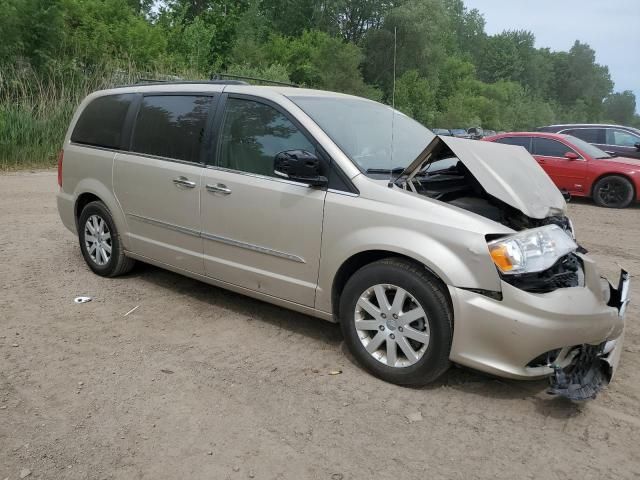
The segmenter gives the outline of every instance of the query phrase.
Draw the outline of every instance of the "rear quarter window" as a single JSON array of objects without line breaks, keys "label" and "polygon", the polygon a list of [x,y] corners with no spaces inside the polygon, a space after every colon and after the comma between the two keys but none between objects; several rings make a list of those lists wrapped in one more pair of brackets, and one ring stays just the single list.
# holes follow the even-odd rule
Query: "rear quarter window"
[{"label": "rear quarter window", "polygon": [[71,142],[107,148],[117,149],[121,148],[123,128],[126,116],[135,94],[119,94],[99,97],[90,102],[84,109],[80,115],[71,136]]}]

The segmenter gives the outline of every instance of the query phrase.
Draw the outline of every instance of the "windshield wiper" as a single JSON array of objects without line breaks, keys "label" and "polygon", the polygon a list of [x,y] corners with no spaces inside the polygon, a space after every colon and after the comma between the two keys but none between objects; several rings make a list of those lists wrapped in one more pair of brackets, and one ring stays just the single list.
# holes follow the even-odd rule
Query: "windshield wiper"
[{"label": "windshield wiper", "polygon": [[396,167],[392,169],[371,168],[367,169],[365,173],[384,174],[395,174],[400,173],[404,171],[404,167]]}]

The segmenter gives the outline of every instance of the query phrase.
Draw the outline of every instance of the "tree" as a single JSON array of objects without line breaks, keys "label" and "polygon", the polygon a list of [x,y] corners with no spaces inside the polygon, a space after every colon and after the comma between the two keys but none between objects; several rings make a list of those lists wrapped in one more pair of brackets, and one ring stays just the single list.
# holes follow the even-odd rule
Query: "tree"
[{"label": "tree", "polygon": [[340,39],[319,31],[305,31],[300,37],[290,38],[274,35],[263,49],[263,57],[271,63],[279,63],[287,66],[291,80],[296,83],[307,86],[339,91],[375,98],[381,98],[375,89],[365,84],[360,71],[360,65],[363,59],[362,51],[354,44],[344,42]]},{"label": "tree", "polygon": [[485,20],[481,13],[476,9],[468,10],[465,6],[463,0],[450,0],[444,3],[451,23],[451,28],[455,34],[455,42],[459,53],[466,54],[473,58],[477,58],[482,50],[487,37],[485,30]]},{"label": "tree", "polygon": [[556,100],[565,107],[575,107],[584,114],[583,121],[597,121],[601,116],[603,99],[611,93],[613,86],[607,67],[595,63],[595,52],[586,44],[576,41],[569,52],[559,52],[553,55],[553,74],[550,86]]},{"label": "tree", "polygon": [[604,117],[617,123],[625,125],[633,124],[636,107],[636,99],[635,94],[631,91],[627,90],[621,93],[614,93],[610,95],[605,99],[603,104],[604,108]]},{"label": "tree", "polygon": [[318,10],[316,6],[316,2],[312,0],[262,0],[259,7],[272,26],[272,30],[287,36],[299,36],[306,30],[312,29],[316,26]]},{"label": "tree", "polygon": [[395,98],[395,107],[426,126],[432,126],[437,113],[436,108],[436,91],[426,79],[421,78],[416,70],[409,70],[402,75],[396,82]]},{"label": "tree", "polygon": [[45,65],[58,55],[62,39],[63,25],[62,10],[59,0],[0,0],[0,30],[2,37],[0,44],[0,61],[9,62],[13,59],[24,58],[34,67],[39,68]]},{"label": "tree", "polygon": [[481,80],[488,82],[495,82],[503,80],[507,81],[521,79],[525,67],[523,58],[516,38],[509,32],[503,32],[501,34],[489,37],[486,41],[480,55],[479,66],[479,76]]},{"label": "tree", "polygon": [[412,0],[392,9],[385,17],[381,28],[368,32],[364,42],[365,46],[365,58],[364,72],[366,81],[382,87],[388,100],[393,77],[394,31],[397,36],[397,76],[402,76],[407,70],[415,70],[428,81],[437,78],[438,72],[445,59],[450,46],[453,33],[449,31],[449,19],[442,0]]}]

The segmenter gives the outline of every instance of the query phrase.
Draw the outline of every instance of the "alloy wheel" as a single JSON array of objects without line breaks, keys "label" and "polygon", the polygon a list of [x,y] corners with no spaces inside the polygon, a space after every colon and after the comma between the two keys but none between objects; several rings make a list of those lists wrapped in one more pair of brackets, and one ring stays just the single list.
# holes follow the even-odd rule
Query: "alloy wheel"
[{"label": "alloy wheel", "polygon": [[98,215],[93,214],[86,221],[84,228],[84,236],[86,251],[94,263],[100,266],[104,266],[110,261],[112,252],[112,242],[111,233],[105,220]]},{"label": "alloy wheel", "polygon": [[615,178],[611,178],[601,185],[598,191],[598,195],[604,204],[610,206],[614,206],[623,203],[628,193],[626,184],[623,182]]},{"label": "alloy wheel", "polygon": [[380,362],[388,366],[397,368],[411,366],[420,360],[428,348],[430,335],[428,320],[425,311],[418,301],[407,291],[399,287],[388,284],[379,284],[369,288],[361,294],[356,304],[354,315],[355,328],[362,344],[370,355]]}]

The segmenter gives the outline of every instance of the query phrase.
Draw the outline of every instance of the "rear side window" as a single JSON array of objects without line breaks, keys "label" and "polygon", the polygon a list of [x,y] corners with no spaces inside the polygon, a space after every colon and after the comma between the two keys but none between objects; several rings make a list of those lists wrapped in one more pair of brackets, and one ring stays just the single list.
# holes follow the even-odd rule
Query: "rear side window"
[{"label": "rear side window", "polygon": [[88,104],[82,112],[71,135],[71,141],[83,144],[107,148],[120,149],[124,123],[129,107],[135,96],[134,94],[121,94],[98,97]]},{"label": "rear side window", "polygon": [[208,114],[213,100],[212,96],[180,95],[160,95],[156,96],[144,96],[138,113],[133,135],[131,149],[134,152],[197,163],[200,159],[200,154],[205,132]]},{"label": "rear side window", "polygon": [[582,128],[578,129],[573,129],[562,132],[564,133],[576,137],[589,143],[601,144],[605,143],[604,135],[605,131],[604,129],[590,128]]},{"label": "rear side window", "polygon": [[503,137],[495,141],[499,143],[524,147],[527,151],[531,152],[531,137],[523,137],[517,136],[519,137]]},{"label": "rear side window", "polygon": [[535,155],[551,157],[563,157],[568,152],[572,152],[572,149],[560,142],[555,140],[544,138],[533,138],[533,154]]}]

